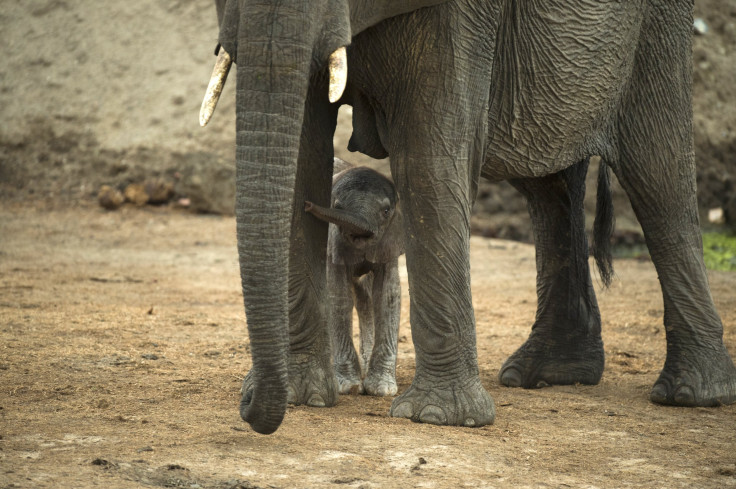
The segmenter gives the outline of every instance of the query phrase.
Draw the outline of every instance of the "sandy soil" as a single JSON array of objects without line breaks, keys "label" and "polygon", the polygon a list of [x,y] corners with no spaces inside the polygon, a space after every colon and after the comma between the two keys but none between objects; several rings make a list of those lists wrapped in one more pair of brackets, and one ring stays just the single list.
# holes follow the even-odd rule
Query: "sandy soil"
[{"label": "sandy soil", "polygon": [[[92,2],[80,0],[31,0],[5,3],[0,11],[0,105],[3,115],[0,125],[0,488],[176,487],[226,489],[265,488],[545,487],[602,488],[736,487],[736,406],[707,409],[666,408],[649,403],[648,393],[664,360],[663,309],[656,274],[648,261],[617,260],[618,280],[600,296],[607,364],[601,385],[526,390],[503,388],[495,380],[500,365],[526,338],[535,313],[534,250],[528,244],[472,238],[473,281],[482,382],[495,398],[498,414],[495,425],[474,429],[427,426],[386,417],[391,400],[346,395],[334,409],[291,407],[280,430],[269,438],[255,434],[238,418],[239,384],[250,365],[232,218],[193,214],[167,207],[123,208],[107,213],[93,203],[102,183],[121,188],[153,176],[176,181],[190,168],[215,169],[218,180],[199,188],[216,195],[232,195],[232,163],[234,156],[234,82],[227,85],[215,116],[206,130],[198,128],[197,114],[214,59],[216,20],[211,0],[137,0],[133,2]],[[736,7],[732,0],[701,0],[694,7],[711,29],[694,40],[694,126],[703,208],[736,204],[736,85],[726,82],[736,77]],[[530,233],[524,203],[508,185],[483,184],[472,222],[477,234],[528,239]],[[711,272],[712,291],[725,325],[727,346],[736,355],[736,274]],[[412,382],[414,359],[408,320],[408,300],[404,296],[398,375],[401,392]],[[343,110],[335,143],[338,154],[352,161],[386,168],[385,164],[346,154],[350,114]],[[625,198],[616,193],[619,228],[629,233]],[[191,187],[176,196],[193,197]]]},{"label": "sandy soil", "polygon": [[[335,408],[290,407],[283,425],[273,436],[256,435],[238,416],[240,380],[251,364],[239,286],[233,218],[196,215],[164,208],[125,209],[109,213],[91,205],[52,211],[7,204],[0,215],[0,488],[174,487],[230,489],[259,488],[552,487],[719,488],[736,486],[736,405],[702,410],[656,406],[646,399],[664,359],[663,309],[655,272],[649,261],[618,260],[618,277],[610,290],[600,293],[607,363],[601,385],[522,390],[500,387],[495,376],[502,362],[526,337],[535,312],[534,251],[528,244],[472,238],[473,285],[482,381],[494,397],[499,411],[495,425],[476,429],[429,426],[387,417],[391,399],[344,395]],[[726,326],[726,343],[736,353],[736,274],[711,272],[712,291]],[[405,273],[398,376],[402,392],[414,376]]]}]

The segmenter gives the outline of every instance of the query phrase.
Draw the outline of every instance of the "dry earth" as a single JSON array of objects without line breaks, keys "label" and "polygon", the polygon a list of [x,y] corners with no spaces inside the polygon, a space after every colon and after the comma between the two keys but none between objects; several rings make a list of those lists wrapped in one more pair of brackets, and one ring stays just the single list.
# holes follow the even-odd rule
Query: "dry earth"
[{"label": "dry earth", "polygon": [[[91,204],[102,183],[120,187],[154,176],[176,181],[178,194],[196,200],[201,193],[231,197],[234,148],[234,83],[228,84],[214,119],[205,131],[197,126],[197,113],[213,61],[215,18],[211,0],[138,0],[134,2],[92,2],[80,0],[31,0],[4,3],[0,12],[0,105],[3,117],[0,123],[0,488],[179,487],[226,489],[250,488],[395,487],[736,487],[736,406],[707,409],[666,408],[648,403],[647,394],[664,360],[663,308],[656,275],[649,261],[617,260],[618,277],[611,289],[600,294],[607,362],[602,384],[526,391],[498,386],[497,368],[527,336],[536,306],[533,247],[512,242],[472,238],[473,281],[482,381],[495,398],[499,415],[494,426],[474,429],[427,426],[387,417],[390,400],[347,395],[334,409],[290,408],[282,428],[269,438],[254,434],[238,417],[238,389],[250,364],[231,217],[193,215],[177,209],[127,206],[110,214]],[[701,0],[695,9],[711,29],[694,40],[694,124],[703,208],[736,204],[736,84],[736,4],[731,0]],[[473,223],[477,233],[525,239],[530,235],[523,203],[507,185],[483,184]],[[711,272],[712,291],[725,324],[727,346],[736,355],[736,274]],[[413,376],[413,352],[408,325],[408,300],[404,296],[398,376],[403,391]],[[335,143],[337,154],[366,163],[345,153],[349,114],[343,111]],[[621,230],[635,232],[625,218],[626,199],[618,192],[616,204]],[[233,206],[227,201],[207,208],[219,212]]]},{"label": "dry earth", "polygon": [[[653,405],[646,398],[664,360],[663,309],[656,276],[650,261],[618,260],[618,277],[610,290],[600,293],[607,363],[600,386],[572,386],[527,390],[500,387],[495,376],[502,362],[525,338],[535,314],[534,251],[530,245],[474,237],[471,242],[473,283],[482,382],[494,397],[499,411],[495,425],[475,429],[431,426],[386,417],[391,399],[344,395],[335,408],[290,407],[283,425],[273,436],[256,435],[238,418],[238,392],[242,376],[250,368],[249,347],[243,316],[232,218],[195,215],[163,208],[126,209],[112,213],[93,207],[52,210],[8,204],[0,214],[0,488],[175,487],[224,489],[261,488],[385,488],[426,487],[719,488],[736,486],[736,406],[689,409]],[[736,273],[710,272],[712,291],[726,326],[726,344],[736,353]],[[401,392],[411,383],[414,365],[404,273],[398,376]]]}]

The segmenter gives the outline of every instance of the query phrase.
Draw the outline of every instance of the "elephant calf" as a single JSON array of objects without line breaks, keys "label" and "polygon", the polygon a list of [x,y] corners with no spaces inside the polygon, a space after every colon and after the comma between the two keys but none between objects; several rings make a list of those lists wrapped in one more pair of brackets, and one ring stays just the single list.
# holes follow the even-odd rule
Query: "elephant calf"
[{"label": "elephant calf", "polygon": [[[329,322],[339,393],[364,393],[380,396],[396,395],[397,387],[395,377],[401,289],[398,271],[398,258],[403,252],[402,217],[394,184],[387,178],[368,167],[353,167],[349,166],[334,176],[330,209],[306,202],[304,209],[318,218],[330,223],[328,236],[327,281],[330,300]],[[359,359],[352,342],[352,314],[354,303],[359,317],[361,355]],[[336,158],[335,168],[342,166],[346,163]]]}]

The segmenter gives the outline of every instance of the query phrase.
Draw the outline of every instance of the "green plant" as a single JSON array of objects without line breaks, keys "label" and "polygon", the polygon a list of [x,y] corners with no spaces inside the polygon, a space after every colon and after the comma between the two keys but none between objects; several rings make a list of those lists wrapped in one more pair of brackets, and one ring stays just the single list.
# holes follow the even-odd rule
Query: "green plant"
[{"label": "green plant", "polygon": [[731,271],[736,271],[736,236],[720,233],[710,232],[703,234],[703,240],[705,263],[707,268],[712,270]]}]

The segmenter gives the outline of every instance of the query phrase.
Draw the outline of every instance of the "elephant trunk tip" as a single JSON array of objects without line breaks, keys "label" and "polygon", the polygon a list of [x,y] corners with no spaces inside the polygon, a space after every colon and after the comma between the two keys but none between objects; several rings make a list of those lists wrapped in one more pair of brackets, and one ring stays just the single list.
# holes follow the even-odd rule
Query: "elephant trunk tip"
[{"label": "elephant trunk tip", "polygon": [[260,406],[253,398],[252,392],[243,396],[240,405],[240,414],[242,419],[248,423],[255,432],[264,435],[269,435],[275,432],[280,426],[284,418],[286,410],[286,402],[281,403],[281,409],[269,409],[268,406]]},{"label": "elephant trunk tip", "polygon": [[314,210],[314,205],[313,203],[309,201],[305,201],[304,206],[305,213],[306,212],[312,212],[313,208]]}]

